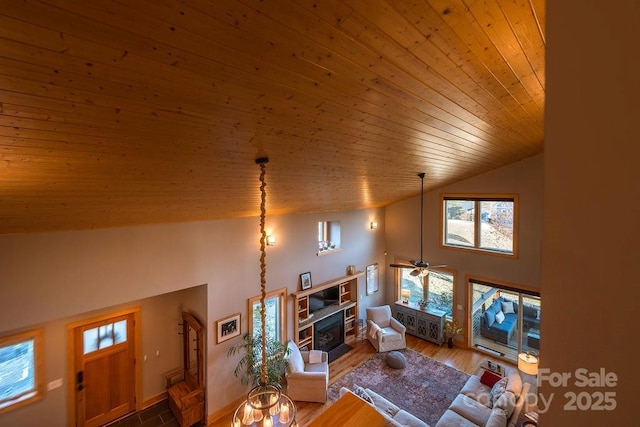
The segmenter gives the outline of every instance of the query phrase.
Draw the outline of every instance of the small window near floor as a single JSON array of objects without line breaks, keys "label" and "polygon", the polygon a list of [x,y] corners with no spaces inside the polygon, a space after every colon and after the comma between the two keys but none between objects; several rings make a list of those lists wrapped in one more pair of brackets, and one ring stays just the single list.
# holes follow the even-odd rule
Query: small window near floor
[{"label": "small window near floor", "polygon": [[7,336],[0,338],[0,413],[2,413],[35,401],[41,399],[44,393],[42,369],[43,362],[42,351],[42,329]]}]

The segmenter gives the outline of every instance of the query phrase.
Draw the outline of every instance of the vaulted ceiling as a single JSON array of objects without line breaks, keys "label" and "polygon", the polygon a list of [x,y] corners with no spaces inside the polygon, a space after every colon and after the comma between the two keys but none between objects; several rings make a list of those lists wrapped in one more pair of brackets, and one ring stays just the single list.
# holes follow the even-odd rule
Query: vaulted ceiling
[{"label": "vaulted ceiling", "polygon": [[419,194],[417,172],[426,171],[425,189],[436,188],[543,152],[545,0],[278,0],[125,0],[4,0],[0,12],[0,234],[68,230],[252,216],[258,215],[259,198],[257,157],[267,155],[268,214],[328,211],[378,207]]}]

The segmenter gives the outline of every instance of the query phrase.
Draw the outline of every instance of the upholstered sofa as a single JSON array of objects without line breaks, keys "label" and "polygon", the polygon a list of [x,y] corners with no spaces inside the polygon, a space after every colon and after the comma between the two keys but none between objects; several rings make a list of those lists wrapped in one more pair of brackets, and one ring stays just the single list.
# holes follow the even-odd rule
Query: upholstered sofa
[{"label": "upholstered sofa", "polygon": [[356,388],[356,390],[352,391],[347,388],[343,387],[340,390],[340,396],[342,396],[346,393],[352,393],[371,404],[386,420],[387,425],[402,427],[428,427],[430,426],[413,415],[401,409],[391,402],[368,388]]},{"label": "upholstered sofa", "polygon": [[[500,297],[499,296],[482,314],[480,320],[480,330],[481,336],[503,344],[508,344],[517,328],[518,312],[518,302]],[[540,312],[538,308],[529,304],[523,304],[523,323],[527,329],[539,329],[540,319]],[[504,317],[500,322],[500,312]]]},{"label": "upholstered sofa", "polygon": [[529,384],[523,382],[516,368],[505,367],[505,376],[492,386],[489,386],[492,382],[484,377],[492,377],[492,372],[479,377],[473,374],[466,383],[445,413],[439,420],[435,427],[516,427],[521,413],[526,402]]}]

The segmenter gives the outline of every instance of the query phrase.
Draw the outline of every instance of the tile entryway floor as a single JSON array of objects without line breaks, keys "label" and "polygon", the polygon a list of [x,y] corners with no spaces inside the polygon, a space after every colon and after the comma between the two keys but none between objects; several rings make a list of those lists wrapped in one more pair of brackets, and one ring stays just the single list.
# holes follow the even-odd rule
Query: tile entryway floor
[{"label": "tile entryway floor", "polygon": [[[109,427],[179,427],[179,424],[169,407],[167,401],[165,401],[154,405],[144,410],[108,424]],[[194,427],[202,427],[204,426],[200,423],[194,425]]]}]

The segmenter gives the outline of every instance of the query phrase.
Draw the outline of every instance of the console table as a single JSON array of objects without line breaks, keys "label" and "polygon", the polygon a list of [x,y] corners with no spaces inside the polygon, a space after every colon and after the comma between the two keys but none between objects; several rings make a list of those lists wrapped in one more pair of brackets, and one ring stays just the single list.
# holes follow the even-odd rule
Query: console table
[{"label": "console table", "polygon": [[443,311],[435,309],[421,309],[420,306],[414,303],[404,303],[400,301],[395,302],[396,314],[396,319],[406,327],[406,333],[416,336],[440,345],[444,342],[444,324],[446,313]]}]

